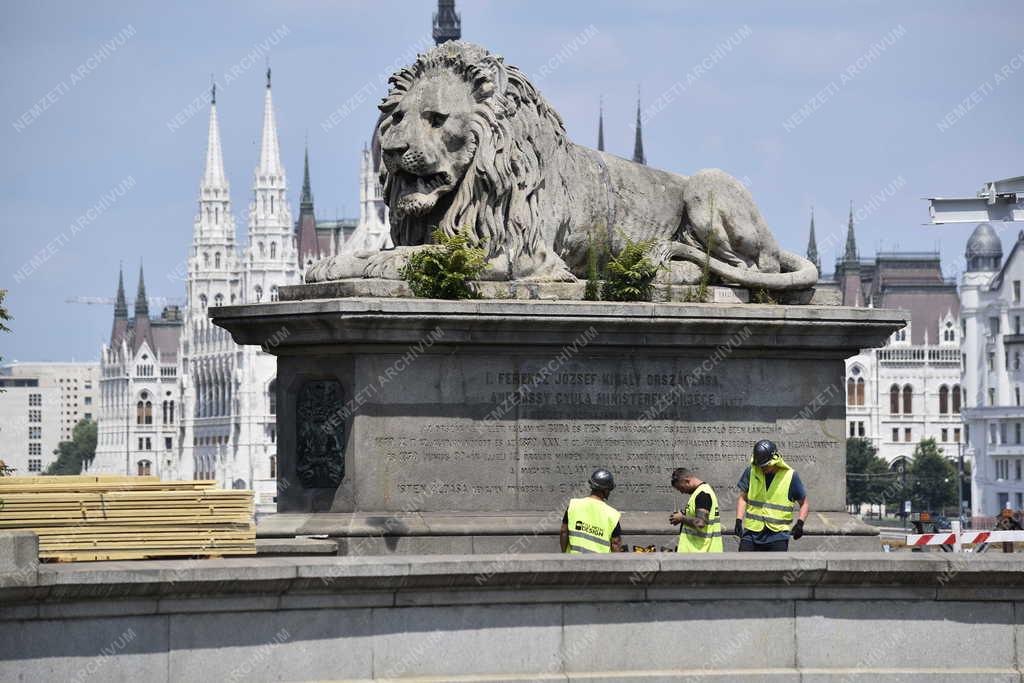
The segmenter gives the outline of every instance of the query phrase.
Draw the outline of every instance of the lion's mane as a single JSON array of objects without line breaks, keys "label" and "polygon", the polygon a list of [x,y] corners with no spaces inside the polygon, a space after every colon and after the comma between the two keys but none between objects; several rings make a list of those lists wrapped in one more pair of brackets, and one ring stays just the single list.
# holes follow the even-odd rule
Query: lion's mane
[{"label": "lion's mane", "polygon": [[[541,256],[546,250],[539,226],[540,213],[545,205],[545,193],[562,189],[546,183],[546,167],[556,154],[563,154],[568,143],[565,127],[560,117],[518,68],[505,64],[503,59],[476,45],[457,41],[445,43],[419,56],[413,64],[395,73],[389,80],[390,89],[380,106],[379,135],[383,137],[390,125],[391,114],[418,79],[437,71],[446,71],[461,77],[469,87],[476,103],[471,126],[476,148],[473,159],[460,183],[447,202],[443,217],[419,216],[392,217],[392,240],[396,246],[425,244],[430,241],[430,231],[436,226],[450,234],[468,226],[472,240],[488,249],[488,260],[506,264],[509,277],[517,277],[516,268],[523,258],[528,262]],[[382,164],[380,174],[385,197],[390,197],[392,186],[386,166]]]}]

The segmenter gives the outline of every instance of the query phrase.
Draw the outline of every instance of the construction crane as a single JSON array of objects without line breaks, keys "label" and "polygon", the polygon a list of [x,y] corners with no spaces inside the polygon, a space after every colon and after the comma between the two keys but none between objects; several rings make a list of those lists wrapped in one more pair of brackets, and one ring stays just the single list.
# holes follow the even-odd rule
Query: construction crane
[{"label": "construction crane", "polygon": [[928,198],[931,224],[958,223],[978,223],[990,221],[1024,221],[1024,175],[1000,180],[987,182],[977,193],[975,197],[958,198]]},{"label": "construction crane", "polygon": [[[117,299],[110,297],[101,297],[79,296],[66,299],[65,303],[93,305],[114,305]],[[180,297],[149,297],[148,300],[150,306],[155,309],[161,306],[176,305],[184,305],[184,298]]]}]

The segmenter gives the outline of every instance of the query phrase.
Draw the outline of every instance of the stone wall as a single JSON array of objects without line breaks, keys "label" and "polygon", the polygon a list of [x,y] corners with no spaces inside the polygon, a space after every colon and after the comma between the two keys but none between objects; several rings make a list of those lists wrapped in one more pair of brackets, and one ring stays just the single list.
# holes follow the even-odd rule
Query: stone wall
[{"label": "stone wall", "polygon": [[1020,681],[1024,651],[1024,558],[931,554],[795,554],[703,556],[647,555],[571,557],[556,555],[339,558],[277,558],[27,566],[0,576],[0,680],[230,681],[415,679],[421,683],[448,681],[872,681]]}]

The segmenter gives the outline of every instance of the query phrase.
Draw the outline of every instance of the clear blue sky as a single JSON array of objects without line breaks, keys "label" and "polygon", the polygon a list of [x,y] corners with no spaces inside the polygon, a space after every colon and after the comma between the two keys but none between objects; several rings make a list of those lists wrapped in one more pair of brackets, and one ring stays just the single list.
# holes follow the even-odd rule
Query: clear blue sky
[{"label": "clear blue sky", "polygon": [[[926,227],[926,196],[972,194],[984,181],[1024,173],[1024,68],[1014,67],[997,83],[999,69],[1024,59],[1024,2],[803,1],[763,3],[586,0],[577,2],[457,0],[465,39],[481,43],[532,74],[553,63],[539,86],[563,116],[574,141],[594,146],[599,96],[604,98],[607,150],[630,156],[637,83],[648,106],[668,90],[674,99],[644,124],[648,163],[683,174],[717,166],[745,179],[783,247],[804,252],[810,206],[814,205],[826,271],[842,246],[849,200],[863,213],[856,232],[863,257],[882,249],[940,250],[952,270],[971,226]],[[297,212],[303,141],[308,132],[316,207],[321,218],[357,213],[359,151],[369,136],[382,88],[376,76],[405,52],[427,43],[434,2],[427,0],[354,0],[91,3],[38,1],[9,4],[0,28],[5,47],[0,85],[0,139],[2,143],[0,288],[8,288],[14,333],[0,337],[0,355],[6,360],[94,360],[110,330],[111,308],[64,303],[73,296],[114,296],[118,263],[124,261],[130,300],[140,259],[144,260],[150,297],[180,297],[206,143],[206,108],[177,126],[169,125],[216,75],[224,151],[240,239],[244,239],[245,219],[260,130],[264,58],[247,56],[269,45],[281,147]],[[127,178],[131,186],[73,234],[71,226]],[[360,90],[369,97],[328,131],[322,124]],[[939,123],[974,92],[971,108],[941,131]],[[53,253],[18,282],[15,275],[50,244]],[[795,124],[801,106],[810,115]]]}]

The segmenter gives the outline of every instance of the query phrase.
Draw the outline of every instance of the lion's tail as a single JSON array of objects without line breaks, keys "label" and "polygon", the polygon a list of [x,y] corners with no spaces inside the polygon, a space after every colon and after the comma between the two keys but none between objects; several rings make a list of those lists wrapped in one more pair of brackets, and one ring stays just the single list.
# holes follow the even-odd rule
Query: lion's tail
[{"label": "lion's tail", "polygon": [[[726,282],[733,282],[749,289],[782,290],[796,290],[812,288],[817,283],[819,276],[816,266],[804,257],[781,249],[779,259],[782,273],[764,273],[753,270],[738,268],[713,257],[709,260],[709,270]],[[707,254],[700,249],[677,243],[672,246],[677,255],[698,264],[703,264],[707,258]]]}]

